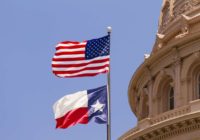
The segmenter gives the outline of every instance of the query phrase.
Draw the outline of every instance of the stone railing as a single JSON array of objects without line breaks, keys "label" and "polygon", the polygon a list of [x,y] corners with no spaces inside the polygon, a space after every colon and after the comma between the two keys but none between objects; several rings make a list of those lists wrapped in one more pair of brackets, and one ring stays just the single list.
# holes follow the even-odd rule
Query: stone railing
[{"label": "stone railing", "polygon": [[196,112],[200,111],[200,99],[192,101],[190,103],[191,112]]},{"label": "stone railing", "polygon": [[186,114],[187,114],[195,112],[200,112],[200,98],[199,100],[195,100],[190,102],[188,105],[174,109],[175,110],[168,111],[151,118],[146,118],[138,122],[138,124],[137,128],[140,129],[144,129],[150,126],[167,120],[182,116]]},{"label": "stone railing", "polygon": [[[138,137],[139,135],[143,135],[145,134],[145,130],[147,129],[151,129],[151,127],[155,127],[160,126],[159,123],[162,123],[166,121],[179,120],[179,117],[184,117],[186,115],[195,115],[196,113],[200,114],[200,99],[196,100],[189,102],[189,104],[182,107],[177,108],[173,110],[165,112],[161,114],[151,118],[146,118],[138,122],[137,126],[129,131],[119,138],[119,140],[129,140],[129,136],[132,137]],[[150,133],[149,135],[145,135],[146,136],[150,136],[154,133]],[[161,132],[164,130],[160,130],[162,131],[158,131],[158,133]],[[145,139],[147,140],[151,139],[149,138]],[[177,134],[179,132],[178,130]],[[169,123],[164,123],[167,124]],[[184,130],[185,132],[185,127]],[[135,140],[137,139],[132,139]],[[166,129],[168,129],[167,127]],[[143,140],[145,140],[144,138]],[[200,118],[199,119],[200,121]],[[139,134],[140,133],[142,134]]]},{"label": "stone railing", "polygon": [[179,108],[173,109],[175,110],[168,111],[157,116],[152,118],[151,120],[152,124],[158,123],[169,119],[172,118],[180,116],[185,114],[190,113],[191,109],[190,110],[190,105],[186,105],[188,106],[184,106]]}]

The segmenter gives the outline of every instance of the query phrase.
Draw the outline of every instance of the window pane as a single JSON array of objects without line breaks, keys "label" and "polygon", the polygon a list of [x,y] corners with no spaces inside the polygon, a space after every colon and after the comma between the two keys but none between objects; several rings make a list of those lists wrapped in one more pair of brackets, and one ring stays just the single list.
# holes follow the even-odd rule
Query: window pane
[{"label": "window pane", "polygon": [[170,101],[170,110],[174,109],[174,98],[171,98]]},{"label": "window pane", "polygon": [[169,108],[170,110],[174,109],[174,92],[173,88],[170,89],[169,98]]}]

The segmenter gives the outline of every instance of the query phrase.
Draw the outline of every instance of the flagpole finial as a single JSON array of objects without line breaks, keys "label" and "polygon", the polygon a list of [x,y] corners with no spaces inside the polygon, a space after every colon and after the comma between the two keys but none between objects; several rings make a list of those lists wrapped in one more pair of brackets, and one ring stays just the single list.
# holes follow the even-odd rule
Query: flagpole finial
[{"label": "flagpole finial", "polygon": [[110,26],[107,27],[107,32],[110,34],[112,31],[112,27]]}]

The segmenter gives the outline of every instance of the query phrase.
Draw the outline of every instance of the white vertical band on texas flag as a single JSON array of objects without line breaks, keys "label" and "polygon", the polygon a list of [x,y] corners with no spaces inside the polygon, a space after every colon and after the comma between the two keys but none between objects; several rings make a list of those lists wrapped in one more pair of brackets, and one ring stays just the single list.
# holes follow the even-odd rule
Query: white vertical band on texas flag
[{"label": "white vertical band on texas flag", "polygon": [[95,122],[102,124],[107,123],[107,86],[103,86],[98,88],[82,91],[77,92],[73,94],[67,95],[58,100],[53,106],[54,113],[56,122],[57,122],[56,127],[57,128],[67,128],[74,125],[78,123],[83,124],[87,124],[90,120],[94,119]]},{"label": "white vertical band on texas flag", "polygon": [[103,37],[82,42],[79,42],[67,41],[59,43],[56,47],[56,52],[52,60],[52,68],[53,72],[56,76],[64,78],[69,77],[79,77],[90,76],[94,76],[101,73],[105,73],[109,71],[109,63],[110,57],[109,59],[110,49],[110,36],[108,35]]}]

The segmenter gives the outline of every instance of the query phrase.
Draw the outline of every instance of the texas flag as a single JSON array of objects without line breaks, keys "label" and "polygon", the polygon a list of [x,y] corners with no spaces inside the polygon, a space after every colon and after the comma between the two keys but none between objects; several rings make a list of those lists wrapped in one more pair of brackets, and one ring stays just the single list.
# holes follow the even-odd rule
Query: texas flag
[{"label": "texas flag", "polygon": [[56,123],[56,128],[67,128],[74,125],[79,123],[82,124],[86,124],[91,120],[93,119],[96,123],[103,124],[107,123],[107,86],[103,86],[98,88],[83,91],[75,92],[77,93],[67,95],[58,100],[53,106],[53,108],[55,116]]}]

